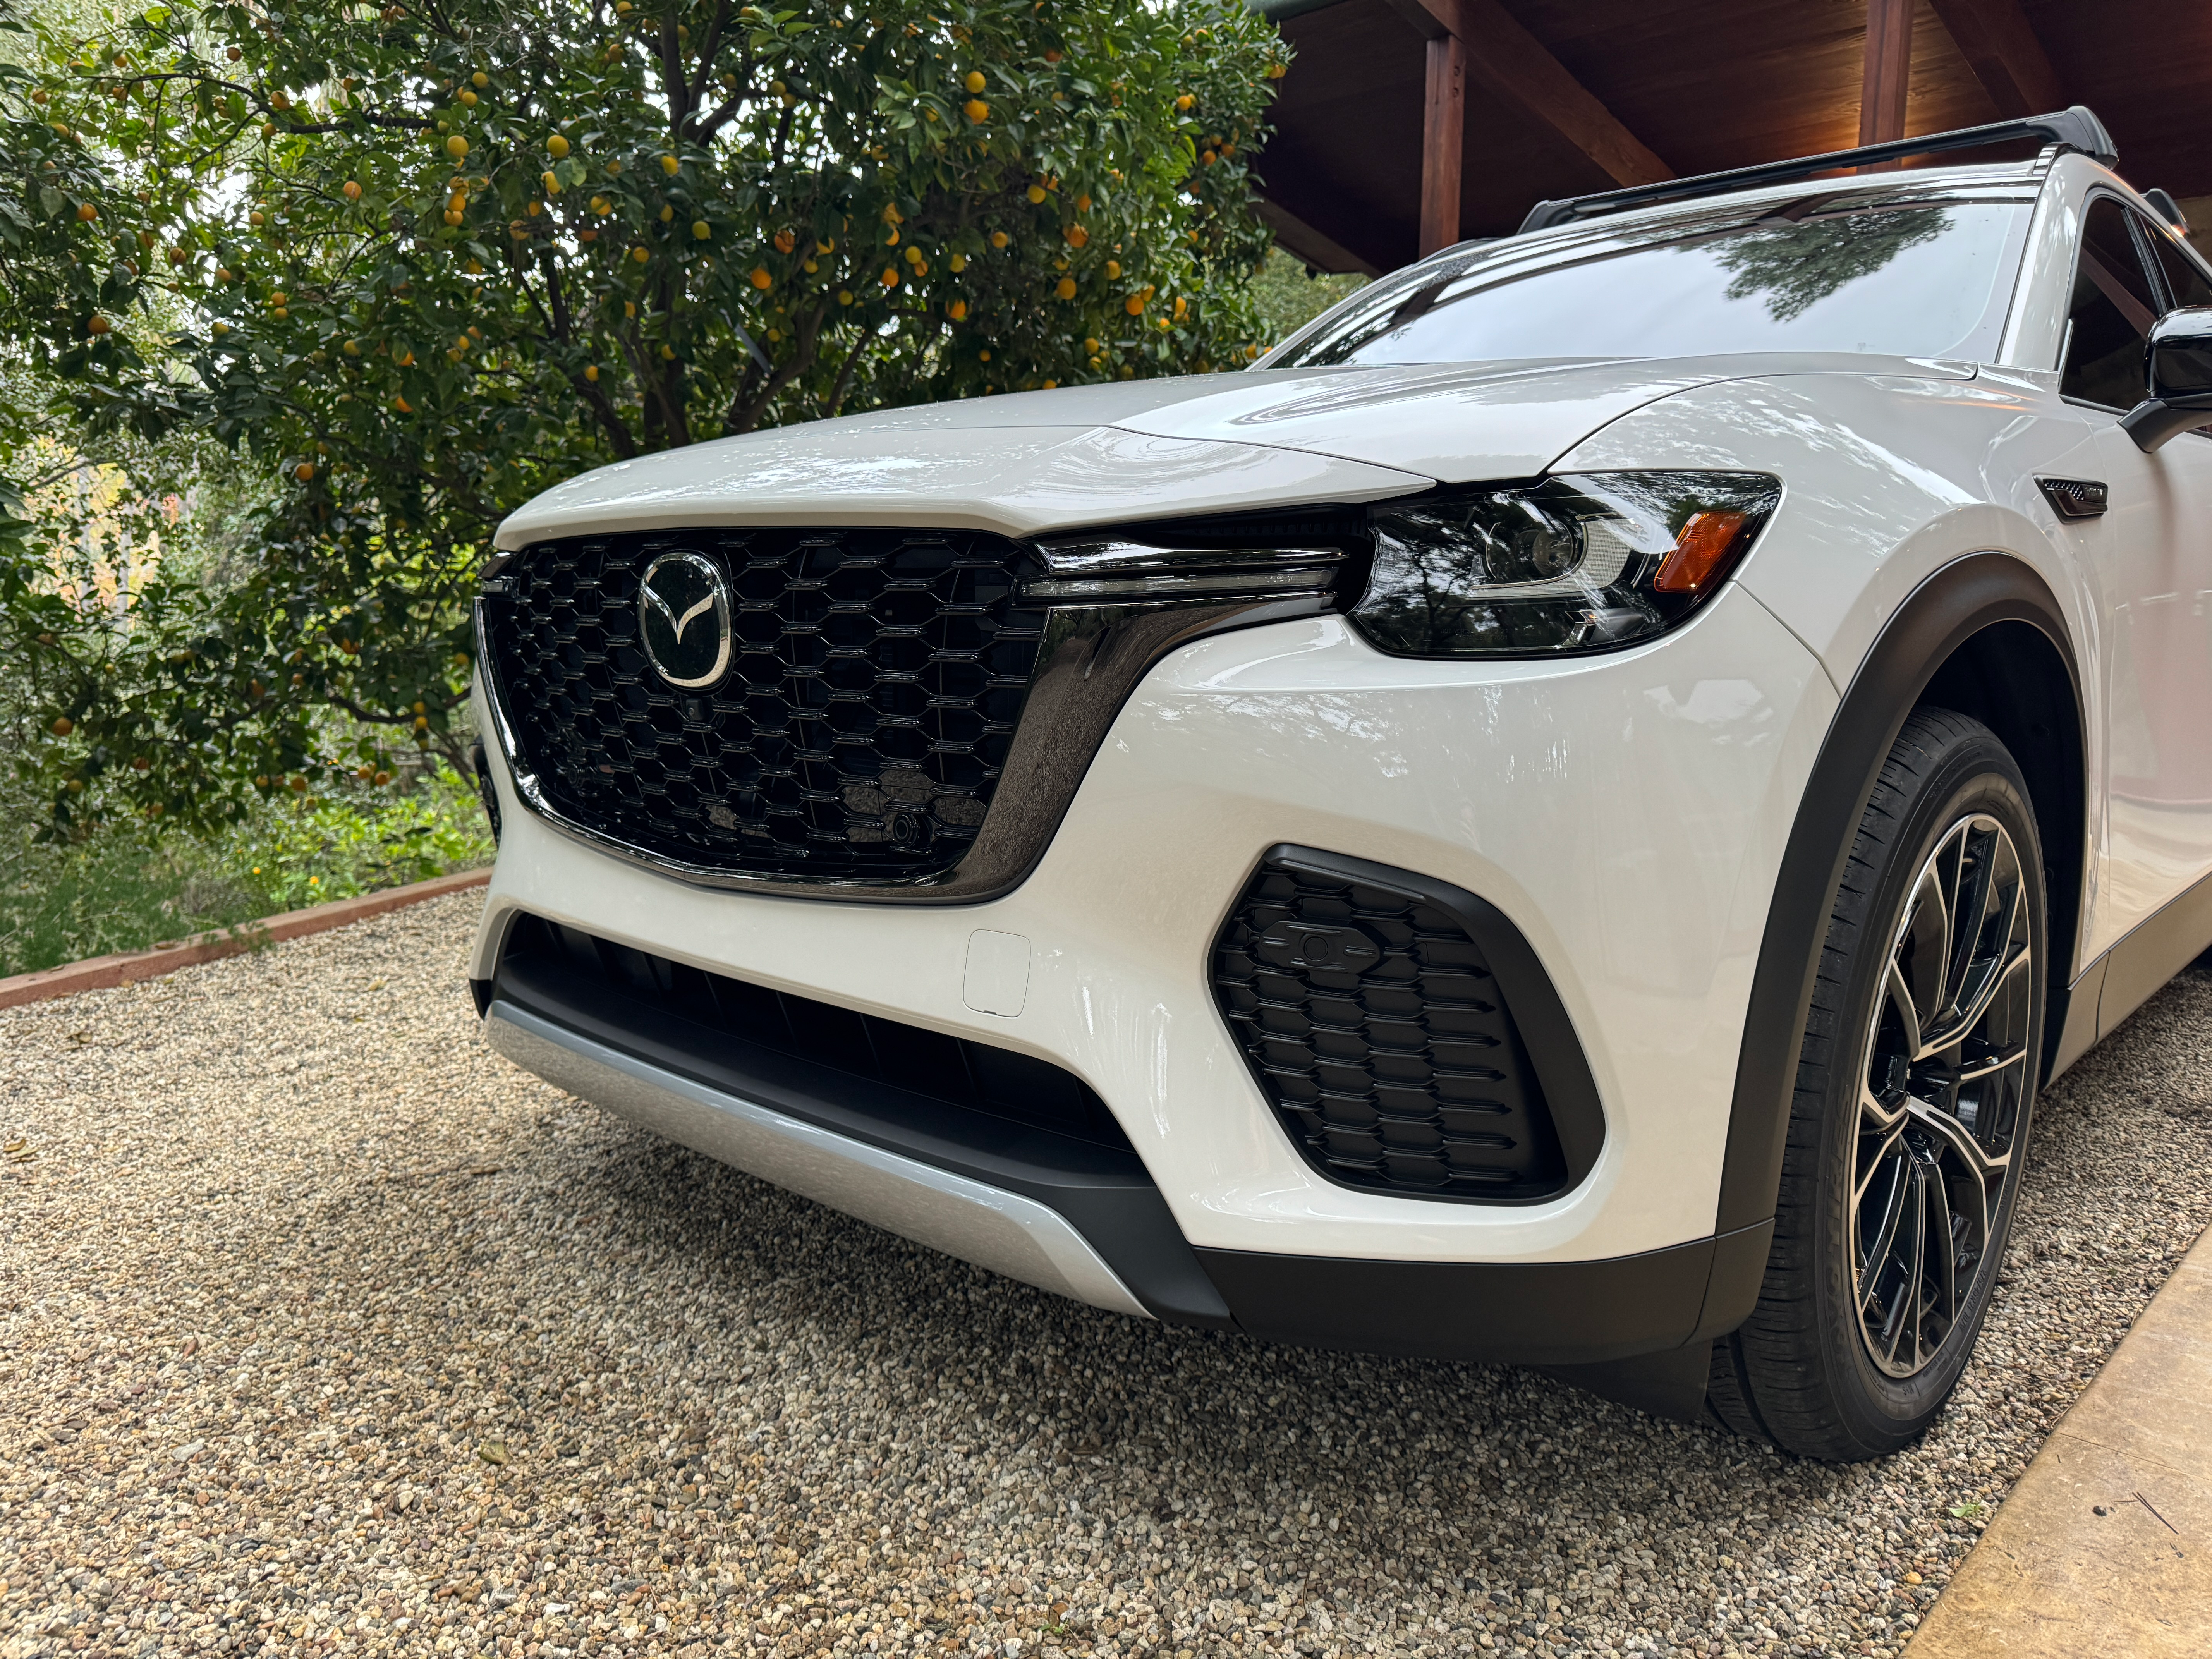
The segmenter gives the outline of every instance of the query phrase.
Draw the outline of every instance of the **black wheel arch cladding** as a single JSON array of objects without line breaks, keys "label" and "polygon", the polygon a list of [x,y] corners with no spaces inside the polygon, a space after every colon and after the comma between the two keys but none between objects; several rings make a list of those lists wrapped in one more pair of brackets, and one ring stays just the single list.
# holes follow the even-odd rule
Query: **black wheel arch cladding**
[{"label": "black wheel arch cladding", "polygon": [[[1770,1219],[1774,1215],[1799,1046],[1813,993],[1819,941],[1861,817],[1892,744],[1915,708],[1935,702],[1984,720],[2008,744],[2027,779],[2043,848],[2049,903],[2045,1063],[2074,953],[2086,836],[2081,681],[2063,614],[2051,591],[2031,567],[2010,554],[1983,552],[1956,559],[1929,575],[1888,618],[1845,691],[1805,787],[1781,862],[1760,945],[1741,1042],[1716,1216],[1716,1231],[1726,1232]],[[2063,670],[2064,695],[2058,695],[2049,668]]]}]

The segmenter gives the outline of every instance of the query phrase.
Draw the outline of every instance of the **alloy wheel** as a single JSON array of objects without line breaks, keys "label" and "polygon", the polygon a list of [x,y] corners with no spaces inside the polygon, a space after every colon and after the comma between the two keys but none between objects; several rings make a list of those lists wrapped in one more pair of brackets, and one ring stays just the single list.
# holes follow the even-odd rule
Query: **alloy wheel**
[{"label": "alloy wheel", "polygon": [[1978,812],[1961,817],[1943,834],[1915,878],[1890,948],[1867,1036],[1850,1194],[1855,1297],[1862,1333],[1875,1365],[1894,1378],[1911,1377],[1932,1362],[1995,1265],[2019,1162],[2014,1152],[2033,1079],[2028,1048],[2033,1011],[2032,928],[2018,850],[1999,820]]}]

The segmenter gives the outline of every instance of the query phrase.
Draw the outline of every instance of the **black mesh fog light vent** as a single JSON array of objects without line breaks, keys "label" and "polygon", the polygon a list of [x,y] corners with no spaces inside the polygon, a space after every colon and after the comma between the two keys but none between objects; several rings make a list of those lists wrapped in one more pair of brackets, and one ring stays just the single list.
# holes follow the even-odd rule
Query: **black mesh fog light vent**
[{"label": "black mesh fog light vent", "polygon": [[1392,1194],[1497,1203],[1533,1202],[1563,1193],[1589,1172],[1602,1139],[1602,1110],[1571,1024],[1527,942],[1501,914],[1471,894],[1407,872],[1311,849],[1278,846],[1267,855],[1244,890],[1215,945],[1216,997],[1261,1087],[1305,1158],[1333,1182]]}]

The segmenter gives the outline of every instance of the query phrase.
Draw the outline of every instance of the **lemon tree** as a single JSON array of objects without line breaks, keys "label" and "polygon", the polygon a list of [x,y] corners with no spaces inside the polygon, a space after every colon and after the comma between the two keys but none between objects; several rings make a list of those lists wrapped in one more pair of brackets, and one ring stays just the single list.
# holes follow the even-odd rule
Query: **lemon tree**
[{"label": "lemon tree", "polygon": [[251,504],[251,556],[222,583],[167,589],[92,642],[44,614],[26,647],[57,653],[51,764],[102,774],[143,811],[220,817],[255,791],[301,790],[363,757],[318,752],[310,714],[325,707],[427,745],[452,747],[470,671],[467,601],[489,534],[504,513],[556,478],[608,459],[872,406],[1241,366],[1264,342],[1246,287],[1267,245],[1249,203],[1282,42],[1234,0],[835,3],[773,9],[721,3],[269,0],[258,5],[155,5],[96,38],[46,36],[39,70],[0,84],[0,112],[39,137],[16,197],[0,197],[0,260],[15,200],[53,273],[11,301],[46,354],[43,368],[88,430],[193,431],[228,444],[270,481]]}]

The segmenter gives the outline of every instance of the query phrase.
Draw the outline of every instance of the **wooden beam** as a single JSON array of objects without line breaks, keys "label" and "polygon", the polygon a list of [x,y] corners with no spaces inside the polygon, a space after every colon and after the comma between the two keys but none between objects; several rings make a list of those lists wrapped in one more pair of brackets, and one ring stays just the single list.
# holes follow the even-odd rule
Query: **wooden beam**
[{"label": "wooden beam", "polygon": [[1273,230],[1277,246],[1316,270],[1331,274],[1357,273],[1376,278],[1384,274],[1379,266],[1334,240],[1277,203],[1264,198],[1256,204],[1257,216]]},{"label": "wooden beam", "polygon": [[1868,0],[1866,39],[1859,136],[1861,146],[1887,142],[1904,137],[1910,73],[1913,0]]},{"label": "wooden beam", "polygon": [[2000,117],[2019,117],[2058,111],[2067,106],[2061,82],[2042,45],[2016,0],[1933,0],[1934,9],[1978,81],[1990,95]]},{"label": "wooden beam", "polygon": [[1458,241],[1464,140],[1466,49],[1458,36],[1448,33],[1426,41],[1426,80],[1419,218],[1419,252],[1422,257]]},{"label": "wooden beam", "polygon": [[1490,97],[1522,117],[1551,129],[1590,160],[1618,185],[1651,183],[1674,178],[1674,171],[1644,145],[1497,0],[1391,0],[1395,8],[1430,39],[1456,37],[1464,50],[1465,76]]}]

